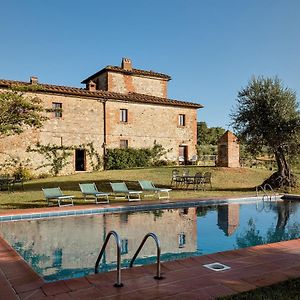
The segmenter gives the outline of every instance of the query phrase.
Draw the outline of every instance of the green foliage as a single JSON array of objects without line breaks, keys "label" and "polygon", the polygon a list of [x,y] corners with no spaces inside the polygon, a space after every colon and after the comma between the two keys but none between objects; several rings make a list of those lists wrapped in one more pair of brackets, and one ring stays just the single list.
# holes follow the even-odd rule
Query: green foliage
[{"label": "green foliage", "polygon": [[107,149],[107,169],[123,169],[136,167],[140,167],[157,166],[166,162],[166,161],[159,159],[169,151],[165,150],[160,144],[154,143],[154,146],[151,148],[146,148],[136,149],[132,148],[122,149],[118,148],[112,149]]},{"label": "green foliage", "polygon": [[282,82],[277,78],[266,78],[261,77],[257,78],[254,77],[249,83],[247,87],[242,89],[238,94],[237,105],[231,115],[233,128],[237,133],[241,141],[245,146],[247,151],[254,155],[262,153],[265,149],[269,154],[273,154],[277,163],[278,171],[265,182],[270,184],[274,187],[283,186],[295,186],[295,178],[290,171],[289,161],[290,161],[299,154],[300,136],[300,113],[298,109],[295,92],[283,86]]},{"label": "green foliage", "polygon": [[57,176],[59,173],[65,166],[69,164],[68,158],[72,155],[71,150],[74,150],[74,146],[62,146],[47,144],[48,145],[43,145],[38,142],[37,144],[36,142],[35,148],[33,148],[29,146],[26,151],[29,152],[35,152],[40,154],[43,155],[46,160],[47,161],[37,168],[38,169],[46,167],[50,167],[50,171],[53,176]]},{"label": "green foliage", "polygon": [[254,154],[259,154],[264,148],[271,153],[275,152],[280,148],[286,152],[289,151],[289,153],[298,152],[298,148],[300,137],[300,114],[298,108],[298,104],[296,100],[295,92],[283,86],[281,81],[277,78],[265,78],[261,77],[257,78],[254,77],[249,83],[247,87],[241,90],[238,94],[237,105],[235,111],[231,114],[232,124],[239,137],[246,146],[249,151]]},{"label": "green foliage", "polygon": [[225,129],[224,129],[220,127],[210,127],[212,128],[207,127],[207,126],[206,122],[198,122],[197,125],[197,144],[200,145],[217,145],[219,138],[225,133]]},{"label": "green foliage", "polygon": [[37,97],[29,96],[25,93],[33,90],[23,87],[15,87],[10,90],[0,93],[0,136],[6,136],[15,134],[19,134],[23,132],[25,128],[31,127],[36,128],[41,127],[43,123],[47,118],[41,114],[44,110],[41,104],[41,100]]},{"label": "green foliage", "polygon": [[150,151],[148,148],[144,149],[136,149],[132,148],[122,149],[117,148],[113,149],[107,149],[107,169],[123,169],[135,167],[142,167],[149,166],[150,164]]},{"label": "green foliage", "polygon": [[29,159],[23,160],[20,159],[20,157],[11,155],[10,154],[2,153],[8,156],[7,157],[4,162],[0,165],[0,171],[10,175],[28,180],[32,178],[33,177],[29,169],[29,168],[31,164]]}]

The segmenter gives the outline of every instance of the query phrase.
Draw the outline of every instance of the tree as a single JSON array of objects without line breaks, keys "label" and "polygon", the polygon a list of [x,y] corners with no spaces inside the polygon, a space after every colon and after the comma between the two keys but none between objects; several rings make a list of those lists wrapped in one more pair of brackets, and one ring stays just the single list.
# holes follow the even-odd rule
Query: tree
[{"label": "tree", "polygon": [[291,173],[289,160],[293,159],[299,152],[300,130],[300,115],[295,92],[288,88],[283,86],[283,83],[277,77],[273,78],[255,77],[249,81],[248,87],[243,88],[238,94],[236,109],[231,114],[233,128],[238,135],[240,139],[245,145],[248,151],[254,155],[260,154],[264,148],[274,156],[279,170],[273,174],[263,184],[269,183],[272,187],[277,188],[287,186],[295,186],[296,182],[296,177]]},{"label": "tree", "polygon": [[213,145],[217,145],[218,141],[219,138],[225,133],[225,129],[224,129],[220,127],[211,127],[209,128],[206,123],[207,122],[198,122],[197,125],[197,137],[198,135],[197,144],[200,145],[209,145],[207,144]]},{"label": "tree", "polygon": [[41,100],[37,97],[27,95],[26,92],[35,90],[32,86],[30,89],[23,87],[13,87],[12,90],[8,90],[4,92],[0,92],[0,137],[16,134],[19,134],[23,132],[25,128],[31,127],[36,128],[41,127],[43,123],[47,118],[41,114],[44,110],[41,104]]}]

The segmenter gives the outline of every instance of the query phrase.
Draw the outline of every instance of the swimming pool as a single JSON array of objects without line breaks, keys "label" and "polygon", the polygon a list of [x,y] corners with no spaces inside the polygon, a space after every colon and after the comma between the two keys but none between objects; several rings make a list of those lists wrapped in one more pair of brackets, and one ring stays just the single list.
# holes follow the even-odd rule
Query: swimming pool
[{"label": "swimming pool", "polygon": [[[264,201],[252,199],[242,201],[226,201],[221,204],[205,202],[198,202],[193,207],[169,208],[161,210],[153,209],[148,211],[96,214],[28,220],[13,222],[0,222],[0,231],[2,235],[46,281],[52,281],[83,276],[94,272],[94,265],[106,235],[111,230],[117,231],[121,238],[122,254],[122,267],[126,267],[146,233],[155,232],[160,239],[162,251],[162,261],[176,259],[234,249],[284,240],[300,238],[300,219],[299,204],[295,202],[281,201]],[[115,243],[110,241],[102,261],[100,271],[106,271],[114,269],[116,265],[116,254]],[[155,262],[156,247],[152,240],[148,240],[135,264],[146,264]]]}]

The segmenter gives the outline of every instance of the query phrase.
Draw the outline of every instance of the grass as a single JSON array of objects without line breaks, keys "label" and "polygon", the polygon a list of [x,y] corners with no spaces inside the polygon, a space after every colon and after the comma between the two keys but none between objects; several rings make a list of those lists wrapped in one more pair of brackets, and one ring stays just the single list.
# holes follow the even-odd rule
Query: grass
[{"label": "grass", "polygon": [[298,277],[297,279],[293,279],[269,286],[260,288],[246,292],[245,292],[231,296],[218,298],[220,300],[257,300],[278,299],[283,299],[296,300],[300,299],[300,280]]},{"label": "grass", "polygon": [[[140,189],[136,181],[142,179],[153,181],[157,186],[166,187],[170,186],[171,173],[173,168],[165,167],[156,168],[121,170],[114,170],[86,173],[79,173],[67,176],[53,177],[25,182],[23,191],[17,186],[14,192],[0,191],[0,210],[27,208],[42,207],[46,207],[46,202],[43,197],[42,191],[42,187],[55,187],[60,186],[64,193],[75,195],[75,204],[84,204],[83,199],[79,189],[79,183],[88,182],[95,182],[100,190],[105,191],[111,191],[109,181],[124,181],[128,184],[129,188],[136,189]],[[245,168],[233,168],[199,167],[189,166],[190,173],[212,171],[212,182],[213,186],[212,190],[202,191],[195,191],[191,188],[188,190],[178,189],[171,191],[171,198],[176,199],[203,198],[216,197],[225,197],[247,195],[254,195],[255,190],[255,186],[259,185],[262,181],[270,175],[270,171],[265,169]]]}]

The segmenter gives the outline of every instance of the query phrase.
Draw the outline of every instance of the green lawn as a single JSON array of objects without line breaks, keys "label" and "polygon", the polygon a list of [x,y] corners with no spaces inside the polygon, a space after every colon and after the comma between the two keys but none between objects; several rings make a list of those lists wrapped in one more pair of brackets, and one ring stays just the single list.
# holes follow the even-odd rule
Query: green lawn
[{"label": "green lawn", "polygon": [[274,299],[281,300],[285,299],[294,300],[300,300],[300,279],[291,279],[293,280],[288,280],[277,284],[265,287],[260,288],[231,296],[217,298],[220,300],[263,300]]},{"label": "green lawn", "polygon": [[[162,167],[160,168],[135,169],[125,170],[114,170],[89,173],[82,173],[66,176],[54,177],[29,181],[24,183],[24,192],[20,187],[16,187],[14,192],[0,191],[0,210],[22,208],[45,207],[46,203],[43,197],[42,191],[42,187],[61,187],[64,193],[75,195],[75,204],[83,204],[83,201],[78,184],[82,182],[95,182],[100,190],[107,191],[111,191],[109,181],[125,181],[131,189],[139,189],[136,181],[141,179],[152,180],[157,186],[164,187],[169,187],[171,178],[172,168],[168,167]],[[189,167],[190,173],[212,171],[212,182],[213,186],[212,190],[203,191],[185,190],[180,189],[171,191],[171,198],[176,199],[200,198],[219,197],[225,197],[245,195],[254,195],[255,191],[255,186],[260,184],[264,179],[270,175],[270,171],[265,169],[253,168],[242,168],[236,169],[209,167]]]}]

